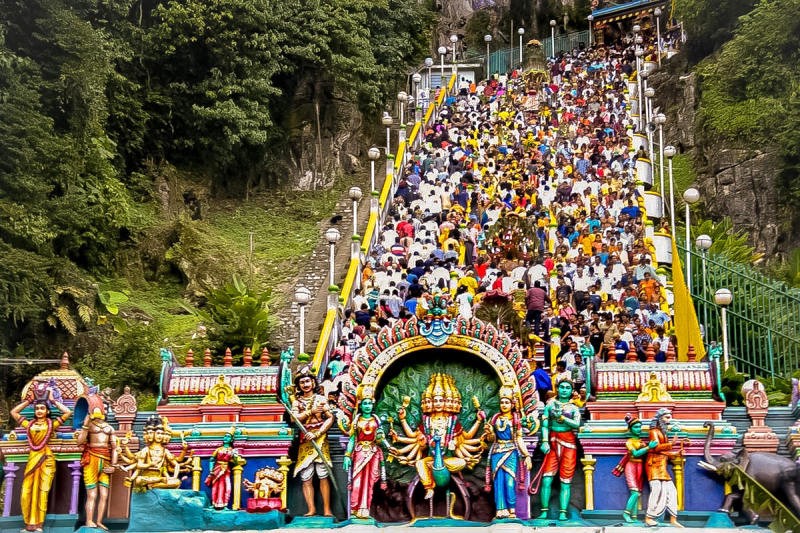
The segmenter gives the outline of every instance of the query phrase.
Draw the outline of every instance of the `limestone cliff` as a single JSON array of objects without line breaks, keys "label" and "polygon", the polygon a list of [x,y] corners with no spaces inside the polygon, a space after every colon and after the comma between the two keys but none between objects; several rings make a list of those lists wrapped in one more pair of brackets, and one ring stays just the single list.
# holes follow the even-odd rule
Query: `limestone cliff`
[{"label": "limestone cliff", "polygon": [[693,158],[697,175],[697,186],[702,194],[708,215],[715,219],[730,217],[736,229],[746,231],[753,245],[768,257],[783,253],[797,245],[797,238],[792,236],[791,230],[797,216],[784,206],[778,193],[777,174],[781,164],[777,146],[752,146],[746,139],[736,142],[726,142],[708,137],[698,123],[696,112],[700,103],[697,75],[686,71],[686,63],[680,55],[649,78],[656,91],[656,103],[667,116],[664,135],[665,144],[674,144],[681,153],[689,153]]}]

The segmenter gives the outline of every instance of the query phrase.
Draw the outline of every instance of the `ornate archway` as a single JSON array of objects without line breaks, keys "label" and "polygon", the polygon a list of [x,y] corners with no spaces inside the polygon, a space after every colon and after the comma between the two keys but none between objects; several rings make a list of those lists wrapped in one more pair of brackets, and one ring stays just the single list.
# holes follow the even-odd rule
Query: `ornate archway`
[{"label": "ornate archway", "polygon": [[356,406],[356,387],[362,385],[378,389],[388,368],[400,362],[405,356],[434,348],[444,348],[468,353],[481,359],[492,368],[501,384],[513,388],[524,415],[535,416],[537,404],[536,389],[530,365],[523,357],[520,350],[507,335],[492,325],[473,318],[468,319],[460,316],[451,321],[446,315],[422,318],[413,317],[403,324],[399,322],[392,327],[385,327],[354,355],[350,370],[350,381],[344,387],[341,405],[347,417],[351,416]]}]

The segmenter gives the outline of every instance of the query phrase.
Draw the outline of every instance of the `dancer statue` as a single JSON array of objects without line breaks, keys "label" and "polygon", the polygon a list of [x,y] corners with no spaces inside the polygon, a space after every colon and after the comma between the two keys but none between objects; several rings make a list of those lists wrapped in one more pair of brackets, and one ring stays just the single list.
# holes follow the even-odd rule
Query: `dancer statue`
[{"label": "dancer statue", "polygon": [[[26,399],[11,410],[10,414],[15,421],[26,430],[29,452],[29,456],[23,478],[20,501],[25,529],[29,531],[42,532],[47,510],[49,493],[56,473],[56,461],[49,444],[56,430],[70,418],[71,410],[58,400],[58,391],[43,383],[38,383],[34,386],[33,399]],[[33,405],[34,418],[31,422],[20,414],[28,405]],[[52,419],[47,415],[52,404],[62,413],[56,419]]]},{"label": "dancer statue", "polygon": [[489,467],[487,471],[486,488],[491,488],[493,478],[496,519],[516,518],[516,493],[518,486],[524,484],[527,471],[531,469],[532,464],[531,457],[523,440],[523,429],[513,388],[505,386],[500,389],[499,413],[493,416],[485,429],[486,441],[494,441],[489,451]]},{"label": "dancer statue", "polygon": [[577,459],[577,442],[576,430],[580,427],[581,421],[579,408],[570,402],[573,391],[573,384],[568,378],[558,383],[557,396],[549,401],[545,407],[542,416],[542,439],[541,450],[545,453],[545,457],[541,472],[542,477],[541,498],[542,509],[539,519],[546,519],[548,515],[553,479],[558,473],[560,480],[559,507],[559,520],[566,520],[571,493],[571,483],[576,469]]}]

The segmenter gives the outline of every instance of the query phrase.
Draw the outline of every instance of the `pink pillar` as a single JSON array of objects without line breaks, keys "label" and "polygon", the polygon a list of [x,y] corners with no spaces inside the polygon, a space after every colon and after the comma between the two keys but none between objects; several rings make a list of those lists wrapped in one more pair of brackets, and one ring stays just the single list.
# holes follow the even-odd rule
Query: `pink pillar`
[{"label": "pink pillar", "polygon": [[11,462],[7,462],[3,467],[5,475],[6,483],[4,501],[2,516],[5,517],[9,517],[11,513],[11,508],[13,497],[13,487],[17,471],[21,468],[15,463]]},{"label": "pink pillar", "polygon": [[69,514],[78,514],[78,503],[80,488],[80,484],[82,476],[82,469],[80,461],[74,461],[68,464],[71,471],[72,481],[72,488],[70,501]]}]

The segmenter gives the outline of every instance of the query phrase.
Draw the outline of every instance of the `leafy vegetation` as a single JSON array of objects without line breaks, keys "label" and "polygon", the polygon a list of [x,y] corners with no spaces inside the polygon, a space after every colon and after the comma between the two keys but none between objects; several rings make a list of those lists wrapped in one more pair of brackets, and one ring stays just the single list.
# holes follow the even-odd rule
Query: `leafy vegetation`
[{"label": "leafy vegetation", "polygon": [[[20,359],[66,349],[85,359],[77,364],[103,385],[119,386],[127,380],[136,390],[152,392],[151,370],[158,368],[158,346],[169,345],[179,353],[192,346],[197,320],[181,306],[195,307],[235,273],[246,279],[255,299],[299,271],[297,257],[310,253],[319,238],[317,221],[330,216],[344,182],[331,191],[311,194],[282,192],[291,129],[298,128],[296,111],[310,124],[313,111],[343,100],[355,103],[363,112],[375,114],[403,82],[407,67],[424,56],[433,13],[427,3],[386,0],[283,2],[268,0],[175,1],[0,0],[0,257],[0,316],[6,323],[0,334],[0,356]],[[0,396],[13,394],[29,376],[43,368],[19,366],[1,377]],[[247,194],[243,205],[234,197]]]}]

